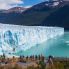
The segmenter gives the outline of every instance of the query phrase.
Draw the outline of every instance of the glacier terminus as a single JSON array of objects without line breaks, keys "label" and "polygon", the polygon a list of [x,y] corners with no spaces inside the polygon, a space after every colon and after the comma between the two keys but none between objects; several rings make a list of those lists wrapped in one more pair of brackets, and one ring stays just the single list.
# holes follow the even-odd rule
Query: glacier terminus
[{"label": "glacier terminus", "polygon": [[58,36],[60,36],[64,34],[64,28],[59,27],[55,27],[41,26],[26,26],[16,25],[4,24],[0,23],[0,55],[4,53],[11,54],[16,53],[20,51],[26,51],[26,50],[31,48],[32,47],[38,45],[36,44],[40,44],[47,41],[48,39],[52,39]]}]

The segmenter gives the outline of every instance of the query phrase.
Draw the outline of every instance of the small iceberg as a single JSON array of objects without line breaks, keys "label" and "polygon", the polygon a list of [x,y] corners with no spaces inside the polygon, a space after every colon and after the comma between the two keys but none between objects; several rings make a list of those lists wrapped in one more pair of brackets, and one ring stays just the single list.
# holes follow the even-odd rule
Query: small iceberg
[{"label": "small iceberg", "polygon": [[69,41],[65,41],[66,44],[69,44]]}]

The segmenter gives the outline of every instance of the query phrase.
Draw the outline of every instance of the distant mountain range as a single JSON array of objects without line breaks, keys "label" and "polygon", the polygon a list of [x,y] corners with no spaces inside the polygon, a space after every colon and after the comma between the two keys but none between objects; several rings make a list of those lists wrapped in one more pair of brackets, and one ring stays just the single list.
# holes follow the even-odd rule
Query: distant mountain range
[{"label": "distant mountain range", "polygon": [[6,14],[11,13],[21,13],[27,9],[28,8],[20,7],[15,7],[11,8],[7,10],[0,10],[0,13],[8,13]]},{"label": "distant mountain range", "polygon": [[7,10],[1,10],[0,13],[0,23],[11,24],[24,25],[28,25],[29,26],[30,25],[35,26],[33,25],[42,26],[55,26],[64,27],[65,29],[69,29],[69,1],[66,1],[61,0],[57,1],[46,1],[33,6],[31,8],[17,7],[12,8]]}]

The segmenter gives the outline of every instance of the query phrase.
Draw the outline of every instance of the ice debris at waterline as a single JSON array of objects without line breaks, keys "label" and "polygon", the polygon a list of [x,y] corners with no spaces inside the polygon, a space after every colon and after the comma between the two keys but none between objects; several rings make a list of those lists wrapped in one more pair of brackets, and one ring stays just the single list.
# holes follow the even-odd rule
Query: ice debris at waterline
[{"label": "ice debris at waterline", "polygon": [[38,26],[26,26],[14,25],[4,24],[0,24],[0,54],[5,53],[6,53],[10,54],[15,52],[15,53],[22,50],[23,51],[24,51],[31,48],[33,46],[37,46],[35,45],[40,44],[48,40],[49,39],[59,36],[63,35],[64,33],[64,28],[58,27],[52,27]]}]

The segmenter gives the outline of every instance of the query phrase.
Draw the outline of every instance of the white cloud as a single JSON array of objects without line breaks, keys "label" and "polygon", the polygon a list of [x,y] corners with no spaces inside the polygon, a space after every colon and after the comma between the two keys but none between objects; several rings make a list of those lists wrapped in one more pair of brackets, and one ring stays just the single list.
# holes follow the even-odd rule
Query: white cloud
[{"label": "white cloud", "polygon": [[19,4],[23,4],[23,1],[21,0],[0,0],[0,9],[8,9],[12,7],[17,6]]}]

